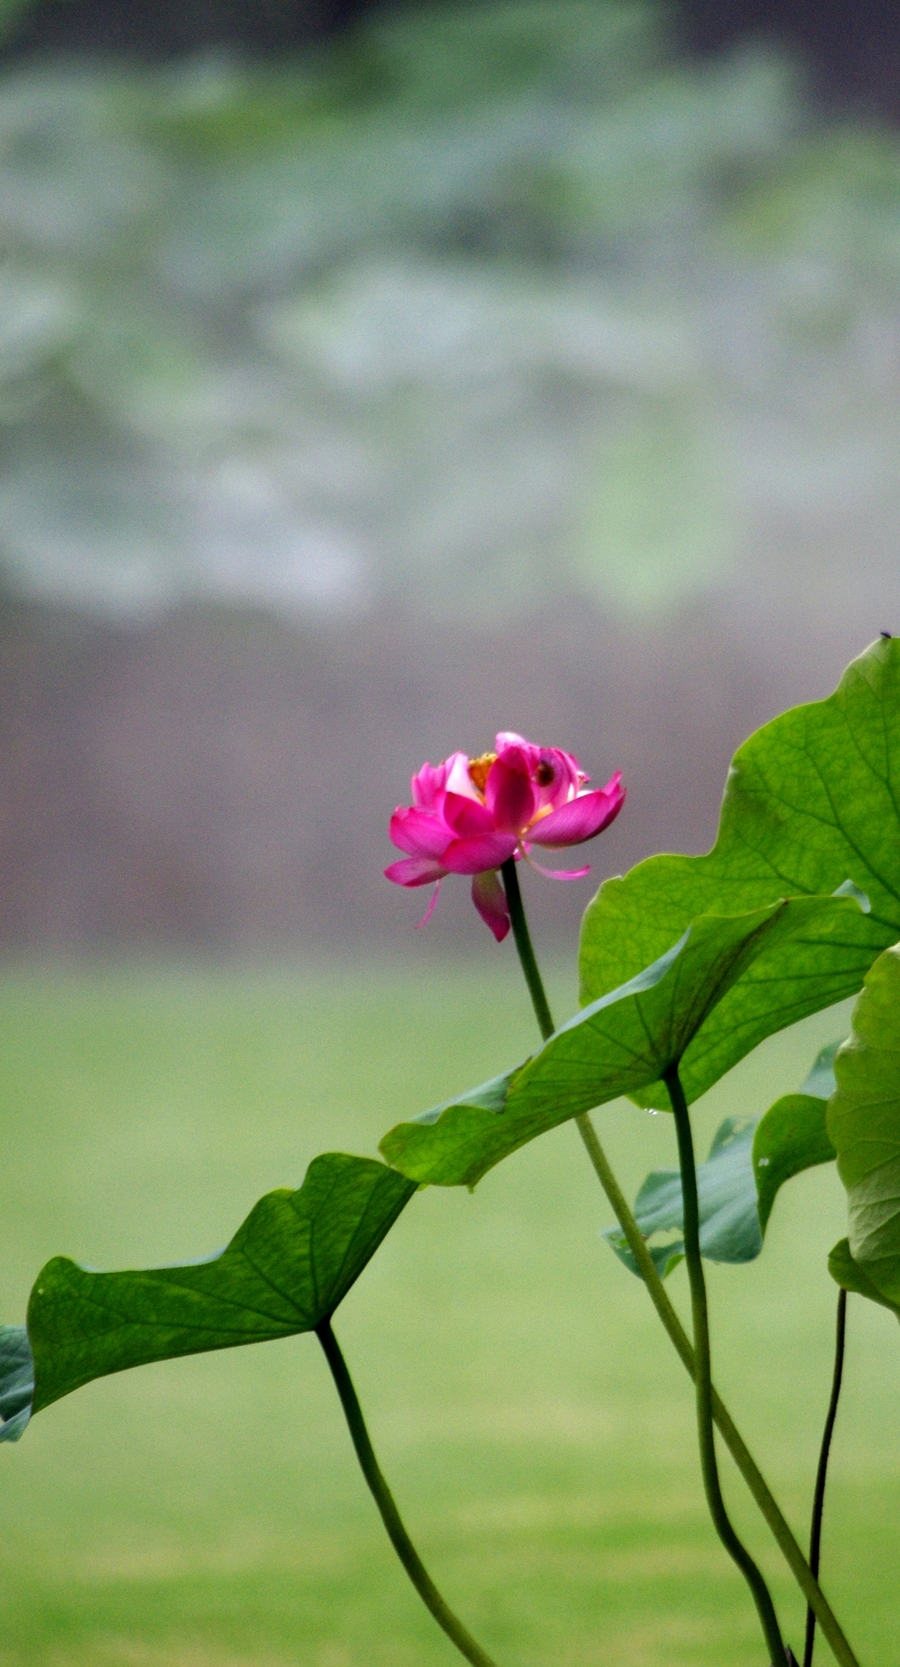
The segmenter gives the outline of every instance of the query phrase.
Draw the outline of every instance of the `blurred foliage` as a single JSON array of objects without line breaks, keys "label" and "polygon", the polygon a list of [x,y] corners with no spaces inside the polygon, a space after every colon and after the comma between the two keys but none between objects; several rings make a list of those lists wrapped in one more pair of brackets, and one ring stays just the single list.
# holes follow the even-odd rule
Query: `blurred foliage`
[{"label": "blurred foliage", "polygon": [[863,126],[816,127],[785,61],[756,53],[691,67],[674,58],[659,11],[641,0],[495,0],[491,3],[385,13],[326,47],[267,67],[215,53],[159,70],[38,62],[5,70],[0,116],[0,433],[0,550],[11,582],[30,593],[133,614],[202,592],[308,612],[341,612],[378,602],[482,620],[541,605],[560,588],[639,614],[712,589],[765,586],[767,560],[792,582],[766,528],[785,519],[829,559],[822,523],[852,518],[859,559],[875,560],[900,506],[895,464],[900,337],[893,294],[900,269],[900,142]]},{"label": "blurred foliage", "polygon": [[0,0],[0,39],[8,35],[19,20],[28,10],[33,0]]}]

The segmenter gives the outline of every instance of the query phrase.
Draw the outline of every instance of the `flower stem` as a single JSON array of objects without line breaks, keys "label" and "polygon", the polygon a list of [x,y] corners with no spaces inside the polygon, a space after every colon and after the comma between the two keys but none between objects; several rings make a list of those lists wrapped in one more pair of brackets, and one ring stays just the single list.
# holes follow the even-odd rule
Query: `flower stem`
[{"label": "flower stem", "polygon": [[481,1648],[447,1605],[429,1576],[409,1537],[376,1459],[349,1371],[328,1319],[324,1319],[315,1329],[329,1365],[340,1398],[359,1463],[390,1539],[414,1587],[435,1619],[462,1655],[475,1667],[495,1667],[493,1661]]},{"label": "flower stem", "polygon": [[[715,1423],[802,1592],[813,1611],[840,1667],[858,1667],[858,1662],[810,1568],[798,1542],[726,1406],[712,1386],[712,1406]],[[588,1113],[574,1119],[589,1158],[624,1235],[660,1319],[690,1377],[696,1381],[696,1364],[693,1346],[670,1299],[630,1207],[616,1179]],[[514,860],[501,869],[506,889],[514,937],[543,1038],[547,1040],[554,1027],[527,926]]]},{"label": "flower stem", "polygon": [[[811,1528],[809,1562],[812,1575],[818,1580],[820,1561],[822,1523],[829,1456],[841,1389],[844,1361],[846,1328],[847,1291],[841,1288],[838,1295],[834,1368],[831,1395],[824,1428],[815,1486]],[[807,1612],[803,1667],[812,1667],[815,1637],[816,1615],[810,1606]]]},{"label": "flower stem", "polygon": [[710,1514],[723,1545],[745,1577],[756,1604],[771,1662],[781,1664],[787,1658],[774,1605],[763,1575],[733,1527],[726,1508],[719,1479],[715,1443],[708,1306],[700,1245],[700,1219],[695,1160],[689,1111],[676,1066],[672,1064],[663,1075],[670,1096],[675,1117],[682,1182],[685,1251],[690,1285],[696,1367],[695,1378],[701,1468]]},{"label": "flower stem", "polygon": [[543,1040],[548,1040],[555,1028],[531,940],[520,889],[515,858],[509,858],[500,869],[509,908],[512,929],[517,951]]}]

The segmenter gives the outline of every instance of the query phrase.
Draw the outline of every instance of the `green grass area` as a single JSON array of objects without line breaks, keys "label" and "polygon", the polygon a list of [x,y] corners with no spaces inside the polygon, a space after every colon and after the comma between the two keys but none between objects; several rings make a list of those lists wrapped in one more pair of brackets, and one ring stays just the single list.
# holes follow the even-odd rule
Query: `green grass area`
[{"label": "green grass area", "polygon": [[[415,1198],[335,1320],[384,1466],[419,1549],[448,1598],[503,1667],[765,1667],[751,1601],[709,1526],[700,1490],[689,1384],[642,1291],[597,1236],[610,1217],[573,1129],[563,1126],[492,1172],[475,1192],[428,1190]],[[20,1323],[34,1274],[59,1251],[98,1267],[140,1266],[201,1255],[223,1244],[262,1191],[299,1181],[314,1154],[334,1148],[372,1154],[389,1124],[509,1065],[534,1045],[533,1022],[506,949],[477,966],[444,970],[382,964],[271,972],[191,969],[8,972],[0,981],[0,1319]],[[317,1341],[306,1337],[141,1369],[91,1385],[36,1417],[19,1446],[0,1448],[0,1665],[8,1667],[444,1667],[459,1659],[423,1609],[394,1558],[358,1471]],[[778,1200],[764,1257],[746,1268],[711,1270],[716,1378],[796,1527],[804,1536],[818,1437],[827,1397],[835,1295],[823,1261],[844,1228],[842,1189],[831,1169],[800,1177]],[[866,1667],[896,1660],[896,1565],[900,1539],[900,1339],[893,1316],[851,1298],[847,1384],[836,1441],[825,1549],[827,1586]],[[757,1111],[802,1080],[815,1048],[845,1027],[845,1009],[772,1040],[696,1109],[701,1148],[724,1113]],[[649,1167],[674,1161],[672,1120],[620,1103],[597,1114],[598,1126],[632,1191]],[[801,1605],[729,1467],[728,1497],[772,1579],[795,1650],[801,1638]],[[559,1016],[575,1002],[569,982],[555,979]],[[684,1311],[687,1284],[680,1269],[671,1288]]]}]

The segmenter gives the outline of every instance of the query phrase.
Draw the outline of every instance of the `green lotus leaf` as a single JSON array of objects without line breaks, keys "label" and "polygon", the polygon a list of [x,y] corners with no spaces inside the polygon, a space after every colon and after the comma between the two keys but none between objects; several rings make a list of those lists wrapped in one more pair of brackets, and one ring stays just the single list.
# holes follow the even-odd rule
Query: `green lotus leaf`
[{"label": "green lotus leaf", "polygon": [[829,1256],[828,1265],[829,1272],[836,1283],[846,1291],[860,1294],[893,1312],[900,1320],[900,1305],[893,1302],[880,1291],[868,1277],[863,1267],[855,1261],[851,1253],[848,1239],[843,1239],[834,1247]]},{"label": "green lotus leaf", "polygon": [[761,1233],[764,1237],[776,1195],[785,1182],[806,1169],[834,1161],[836,1154],[827,1132],[826,1122],[827,1100],[805,1093],[784,1096],[774,1103],[758,1123],[753,1143],[752,1160]]},{"label": "green lotus leaf", "polygon": [[801,1094],[818,1098],[827,1101],[835,1091],[836,1081],[834,1070],[834,1060],[843,1040],[837,1040],[822,1048],[800,1090]]},{"label": "green lotus leaf", "polygon": [[[682,1060],[681,1077],[689,1101],[700,1096],[763,1037],[857,991],[874,958],[900,935],[900,642],[880,639],[848,667],[835,693],[826,700],[787,711],[753,735],[736,753],[727,781],[717,842],[706,856],[660,855],[603,884],[585,914],[580,947],[581,997],[586,1004],[619,987],[662,954],[697,916],[754,910],[781,896],[831,893],[848,882],[870,900],[870,913],[846,918],[846,930],[826,947],[811,970],[806,944],[799,938],[789,944],[774,941],[723,999]],[[640,1104],[660,1104],[661,1087],[651,1083],[629,1091]]]},{"label": "green lotus leaf", "polygon": [[573,1116],[658,1081],[662,1073],[696,1046],[719,1003],[745,978],[758,957],[775,944],[801,946],[793,959],[797,981],[818,977],[817,968],[851,932],[861,908],[853,897],[785,899],[745,915],[699,917],[663,955],[620,988],[599,998],[554,1034],[539,1053],[514,1072],[390,1131],[380,1145],[386,1160],[418,1183],[474,1185],[489,1168],[531,1139]]},{"label": "green lotus leaf", "polygon": [[[701,1253],[710,1261],[739,1263],[755,1259],[762,1246],[752,1159],[752,1148],[757,1119],[725,1118],[713,1141],[707,1161],[697,1167]],[[679,1169],[653,1170],[643,1182],[634,1205],[635,1219],[661,1277],[665,1278],[684,1257],[682,1187]],[[613,1227],[602,1234],[623,1262],[637,1275],[638,1268],[621,1230]]]},{"label": "green lotus leaf", "polygon": [[838,1052],[834,1064],[837,1088],[828,1105],[828,1131],[838,1155],[838,1169],[849,1196],[849,1253],[868,1279],[890,1302],[900,1302],[900,944],[884,951],[866,976],[864,989],[853,1011],[851,1036]]},{"label": "green lotus leaf", "polygon": [[34,1390],[34,1364],[26,1327],[0,1326],[0,1441],[17,1441],[30,1419]]},{"label": "green lotus leaf", "polygon": [[[314,1159],[299,1190],[280,1189],[263,1196],[225,1249],[207,1260],[143,1271],[93,1272],[62,1256],[49,1261],[37,1279],[29,1301],[27,1331],[9,1326],[0,1333],[0,1406],[10,1438],[20,1432],[29,1411],[36,1412],[95,1378],[154,1361],[278,1338],[311,1330],[330,1317],[377,1249],[416,1188],[381,1162],[330,1152]],[[22,1402],[33,1353],[34,1399]]]},{"label": "green lotus leaf", "polygon": [[[775,1197],[787,1180],[813,1166],[834,1160],[835,1154],[825,1130],[827,1100],[803,1092],[779,1098],[761,1118],[726,1118],[715,1135],[707,1161],[697,1168],[701,1252],[707,1259],[725,1264],[751,1261],[760,1253]],[[634,1205],[634,1216],[662,1278],[667,1276],[684,1255],[681,1177],[678,1169],[652,1171],[643,1183]],[[803,1087],[826,1085],[830,1076],[830,1063],[838,1047],[836,1043],[821,1051]],[[635,1273],[639,1271],[620,1228],[612,1228],[603,1234],[622,1261]]]}]

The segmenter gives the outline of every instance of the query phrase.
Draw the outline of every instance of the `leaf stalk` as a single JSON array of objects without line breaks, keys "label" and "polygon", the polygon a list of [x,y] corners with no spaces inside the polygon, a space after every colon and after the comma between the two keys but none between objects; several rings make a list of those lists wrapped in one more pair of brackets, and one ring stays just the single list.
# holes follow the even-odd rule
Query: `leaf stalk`
[{"label": "leaf stalk", "polygon": [[314,1329],[324,1352],[338,1392],[359,1463],[392,1544],[414,1587],[436,1621],[459,1651],[473,1667],[496,1667],[494,1663],[450,1609],[429,1576],[406,1530],[376,1459],[353,1382],[328,1318]]},{"label": "leaf stalk", "polygon": [[[800,1588],[814,1612],[840,1667],[858,1667],[857,1659],[807,1563],[800,1546],[721,1397],[713,1385],[713,1414],[715,1423]],[[691,1378],[696,1379],[696,1364],[693,1346],[669,1297],[629,1205],[617,1181],[588,1114],[574,1119],[594,1168],[624,1234],[654,1306],[676,1350]]]},{"label": "leaf stalk", "polygon": [[[809,1563],[813,1576],[818,1579],[820,1563],[822,1525],[829,1456],[842,1384],[846,1335],[847,1292],[842,1287],[839,1292],[837,1310],[834,1367],[831,1394],[825,1422],[815,1485],[811,1527]],[[807,1611],[803,1667],[812,1667],[815,1637],[816,1614],[810,1605]]]},{"label": "leaf stalk", "polygon": [[690,1114],[675,1063],[662,1075],[670,1096],[675,1117],[682,1182],[685,1251],[690,1287],[694,1337],[696,1405],[701,1469],[710,1514],[723,1545],[744,1576],[754,1598],[772,1665],[786,1661],[785,1649],[773,1601],[762,1572],[736,1532],[728,1514],[721,1488],[715,1445],[708,1304],[700,1243],[700,1218],[695,1159]]}]

